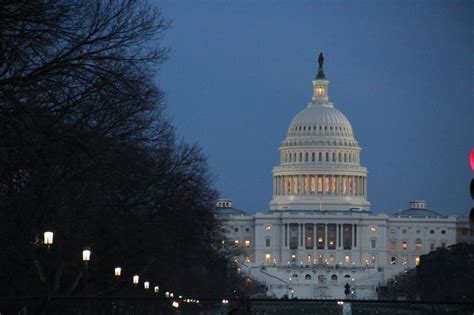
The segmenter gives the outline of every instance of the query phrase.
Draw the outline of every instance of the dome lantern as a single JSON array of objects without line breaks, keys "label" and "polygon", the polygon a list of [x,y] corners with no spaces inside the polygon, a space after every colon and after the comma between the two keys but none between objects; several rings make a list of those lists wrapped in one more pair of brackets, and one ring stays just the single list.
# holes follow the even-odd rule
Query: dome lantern
[{"label": "dome lantern", "polygon": [[319,68],[315,80],[313,80],[313,95],[312,100],[317,103],[315,104],[324,105],[322,104],[326,105],[328,104],[324,103],[328,101],[328,87],[329,81],[325,79],[327,78],[325,76],[323,67],[324,61],[323,53],[321,52],[318,59]]}]

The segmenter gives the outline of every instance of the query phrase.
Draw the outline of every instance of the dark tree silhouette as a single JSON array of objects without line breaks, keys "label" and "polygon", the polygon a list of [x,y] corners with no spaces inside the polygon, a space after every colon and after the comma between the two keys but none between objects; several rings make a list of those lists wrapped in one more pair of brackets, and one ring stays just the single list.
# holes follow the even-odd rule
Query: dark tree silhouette
[{"label": "dark tree silhouette", "polygon": [[[167,50],[160,46],[160,35],[170,26],[157,8],[139,0],[53,1],[0,1],[0,239],[3,257],[0,261],[0,296],[22,297],[43,296],[47,300],[54,296],[84,295],[84,270],[81,259],[81,250],[88,245],[93,252],[88,268],[88,294],[95,296],[128,292],[133,274],[137,273],[145,280],[186,294],[221,296],[230,290],[245,291],[245,281],[237,276],[227,259],[230,253],[217,246],[223,237],[220,233],[219,223],[212,210],[217,197],[205,158],[197,145],[189,145],[177,140],[172,125],[164,116],[164,94],[153,81],[159,66],[166,60]],[[41,244],[42,233],[47,230],[55,231],[55,242],[49,251]],[[124,272],[121,282],[113,280],[113,267],[122,265]]]}]

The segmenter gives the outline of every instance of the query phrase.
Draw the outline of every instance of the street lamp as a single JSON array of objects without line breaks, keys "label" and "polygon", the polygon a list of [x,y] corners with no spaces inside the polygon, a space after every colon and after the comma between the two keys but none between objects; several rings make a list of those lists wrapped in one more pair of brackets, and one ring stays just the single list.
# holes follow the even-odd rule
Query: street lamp
[{"label": "street lamp", "polygon": [[134,275],[133,278],[133,283],[135,286],[136,287],[138,285],[139,281],[139,277],[138,275]]},{"label": "street lamp", "polygon": [[115,277],[117,277],[117,278],[121,276],[121,267],[115,267],[114,272]]},{"label": "street lamp", "polygon": [[91,251],[88,249],[84,249],[82,252],[82,259],[84,263],[85,268],[84,279],[85,287],[84,285],[85,291],[86,296],[87,294],[87,285],[88,263],[90,260]]},{"label": "street lamp", "polygon": [[50,231],[46,231],[45,233],[44,231],[44,238],[43,242],[45,246],[46,244],[48,248],[48,250],[53,243],[53,241],[54,233]]},{"label": "street lamp", "polygon": [[144,284],[144,289],[147,290],[149,289],[150,285],[151,284],[147,281],[145,281]]}]

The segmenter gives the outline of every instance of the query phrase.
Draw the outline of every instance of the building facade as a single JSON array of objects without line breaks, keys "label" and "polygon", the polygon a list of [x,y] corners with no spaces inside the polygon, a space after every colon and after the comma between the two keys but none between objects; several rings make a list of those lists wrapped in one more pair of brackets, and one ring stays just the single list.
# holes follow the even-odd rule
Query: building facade
[{"label": "building facade", "polygon": [[324,60],[321,53],[319,60],[319,69],[313,84],[313,97],[306,107],[296,115],[290,124],[287,135],[280,148],[280,165],[273,168],[273,194],[268,212],[251,214],[233,208],[231,200],[219,200],[216,211],[226,222],[224,229],[232,245],[243,249],[242,254],[236,258],[240,271],[267,285],[268,295],[280,298],[285,296],[303,298],[341,298],[347,296],[347,287],[352,298],[376,299],[376,288],[404,269],[415,267],[419,262],[420,256],[439,247],[453,245],[460,236],[456,231],[457,225],[466,228],[466,220],[428,210],[425,201],[411,201],[408,209],[391,215],[373,213],[367,197],[367,168],[361,166],[361,149],[356,140],[350,122],[329,100],[328,92],[329,82],[326,78],[323,67]]}]

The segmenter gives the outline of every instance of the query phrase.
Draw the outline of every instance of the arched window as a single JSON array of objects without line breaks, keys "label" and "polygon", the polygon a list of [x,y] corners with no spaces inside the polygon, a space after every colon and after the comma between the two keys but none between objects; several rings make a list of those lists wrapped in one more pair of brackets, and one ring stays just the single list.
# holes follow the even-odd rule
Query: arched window
[{"label": "arched window", "polygon": [[292,156],[290,152],[289,155],[289,162],[292,162]]},{"label": "arched window", "polygon": [[342,162],[341,155],[341,153],[338,153],[338,162]]},{"label": "arched window", "polygon": [[344,162],[347,162],[347,153],[344,153]]},{"label": "arched window", "polygon": [[402,241],[401,247],[403,248],[401,249],[407,250],[408,248],[408,242],[406,241]]},{"label": "arched window", "polygon": [[293,273],[292,278],[298,278],[298,274],[294,274]]},{"label": "arched window", "polygon": [[312,162],[316,161],[315,160],[315,152],[312,152]]},{"label": "arched window", "polygon": [[350,278],[352,277],[348,274],[347,274],[343,277],[346,278]]},{"label": "arched window", "polygon": [[300,152],[299,155],[299,162],[302,162],[303,158],[302,157],[302,152]]},{"label": "arched window", "polygon": [[307,151],[305,154],[305,162],[308,162],[309,153]]},{"label": "arched window", "polygon": [[337,275],[333,274],[331,277],[332,282],[333,281],[337,281]]},{"label": "arched window", "polygon": [[329,161],[329,152],[326,152],[325,160],[326,162]]},{"label": "arched window", "polygon": [[322,160],[322,152],[319,152],[318,156],[319,154],[319,162],[323,161]]},{"label": "arched window", "polygon": [[416,251],[417,250],[421,250],[422,248],[422,243],[420,239],[416,239],[415,244]]},{"label": "arched window", "polygon": [[305,276],[305,280],[311,280],[312,278],[313,277],[309,274],[306,274]]},{"label": "arched window", "polygon": [[332,154],[332,161],[335,162],[336,158],[336,154],[334,151]]}]

